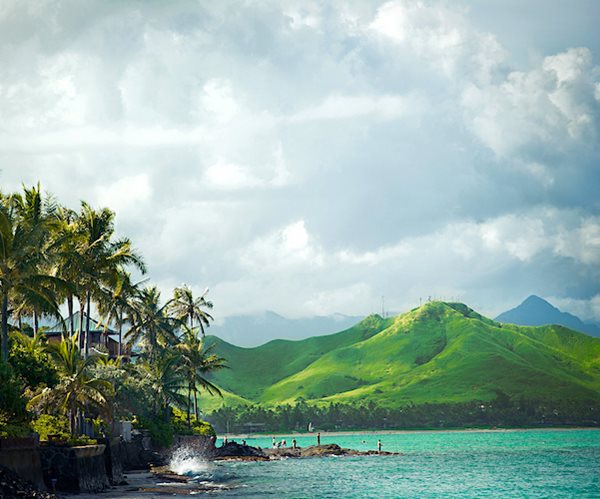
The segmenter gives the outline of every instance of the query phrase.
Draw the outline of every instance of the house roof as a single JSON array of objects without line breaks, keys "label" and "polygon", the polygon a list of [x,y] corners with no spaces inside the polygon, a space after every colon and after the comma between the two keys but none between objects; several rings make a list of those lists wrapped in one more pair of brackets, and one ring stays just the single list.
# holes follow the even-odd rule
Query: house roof
[{"label": "house roof", "polygon": [[[47,330],[44,333],[49,336],[53,336],[63,334],[65,330],[69,331],[70,323],[70,317],[58,322]],[[104,325],[102,325],[96,320],[90,316],[90,333],[101,333],[105,331]],[[74,324],[75,331],[80,330],[80,312],[78,311],[72,315]],[[106,330],[106,334],[111,335],[115,335],[119,333],[109,327]],[[86,326],[87,314],[83,313],[83,326],[81,329],[85,329]]]}]

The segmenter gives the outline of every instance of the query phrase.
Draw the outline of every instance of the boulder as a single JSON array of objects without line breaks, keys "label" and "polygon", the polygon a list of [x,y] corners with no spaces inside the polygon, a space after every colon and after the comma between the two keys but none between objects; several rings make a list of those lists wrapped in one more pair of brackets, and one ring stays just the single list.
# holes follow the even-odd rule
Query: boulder
[{"label": "boulder", "polygon": [[216,459],[229,458],[247,458],[268,459],[268,457],[262,449],[237,443],[232,441],[214,449],[212,457]]},{"label": "boulder", "polygon": [[0,465],[0,497],[7,499],[19,498],[46,499],[56,499],[55,495],[38,490],[32,483],[26,480],[10,469],[4,466]]}]

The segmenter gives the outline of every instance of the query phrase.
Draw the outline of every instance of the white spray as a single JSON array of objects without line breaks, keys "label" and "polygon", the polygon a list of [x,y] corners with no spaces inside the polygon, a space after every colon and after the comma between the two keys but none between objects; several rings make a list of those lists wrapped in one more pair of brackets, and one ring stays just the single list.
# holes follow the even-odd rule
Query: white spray
[{"label": "white spray", "polygon": [[196,475],[209,473],[211,471],[211,467],[208,461],[197,453],[193,448],[184,446],[177,448],[173,453],[169,465],[170,470],[180,475]]}]

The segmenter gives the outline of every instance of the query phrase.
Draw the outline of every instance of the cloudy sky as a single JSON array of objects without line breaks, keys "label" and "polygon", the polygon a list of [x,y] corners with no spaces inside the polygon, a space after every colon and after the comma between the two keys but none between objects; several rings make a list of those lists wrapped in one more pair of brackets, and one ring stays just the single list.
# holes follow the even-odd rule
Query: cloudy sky
[{"label": "cloudy sky", "polygon": [[587,320],[600,321],[600,41],[600,2],[559,0],[397,1],[120,1],[0,0],[0,186],[5,193],[38,181],[66,205],[76,209],[81,199],[116,210],[118,232],[130,236],[147,259],[151,277],[165,292],[185,281],[199,292],[209,286],[217,317],[269,309],[290,317],[337,312],[356,315],[380,310],[382,295],[389,310],[404,311],[428,296],[461,300],[491,316],[517,304],[529,294],[538,294]]}]

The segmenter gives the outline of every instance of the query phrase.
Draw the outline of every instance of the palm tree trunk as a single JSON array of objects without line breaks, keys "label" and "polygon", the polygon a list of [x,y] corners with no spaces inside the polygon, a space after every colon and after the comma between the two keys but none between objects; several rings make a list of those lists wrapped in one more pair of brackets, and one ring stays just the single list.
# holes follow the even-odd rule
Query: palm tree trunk
[{"label": "palm tree trunk", "polygon": [[91,298],[90,294],[88,291],[86,299],[87,305],[86,327],[85,340],[85,358],[87,358],[89,353],[89,347],[90,339],[89,335],[90,325],[90,316]]},{"label": "palm tree trunk", "polygon": [[80,349],[83,350],[84,346],[84,340],[85,340],[83,332],[84,332],[83,326],[83,322],[85,307],[85,303],[80,297],[79,299],[79,327],[78,325],[79,341]]},{"label": "palm tree trunk", "polygon": [[39,328],[39,322],[38,315],[36,310],[34,310],[33,313],[34,337],[37,336]]},{"label": "palm tree trunk", "polygon": [[119,313],[119,321],[118,342],[118,356],[122,356],[122,338],[123,318],[123,313],[121,310]]},{"label": "palm tree trunk", "polygon": [[8,346],[8,294],[6,291],[3,293],[2,302],[1,324],[2,334],[1,338],[2,340],[2,354],[1,356],[2,360],[6,362],[8,359],[8,355],[9,351]]},{"label": "palm tree trunk", "polygon": [[73,302],[73,295],[69,293],[67,297],[67,302],[69,318],[70,334],[71,338],[74,334],[74,326],[73,307],[74,303]]},{"label": "palm tree trunk", "polygon": [[196,420],[197,422],[199,418],[198,411],[198,405],[197,394],[197,390],[194,386],[193,392],[194,396],[194,414],[196,418]]},{"label": "palm tree trunk", "polygon": [[69,411],[69,416],[70,430],[71,436],[75,436],[76,430],[76,417],[74,412],[71,408]]},{"label": "palm tree trunk", "polygon": [[191,386],[192,385],[188,384],[188,388],[187,405],[187,419],[188,427],[192,426],[191,425],[191,401],[192,403],[191,396]]}]

